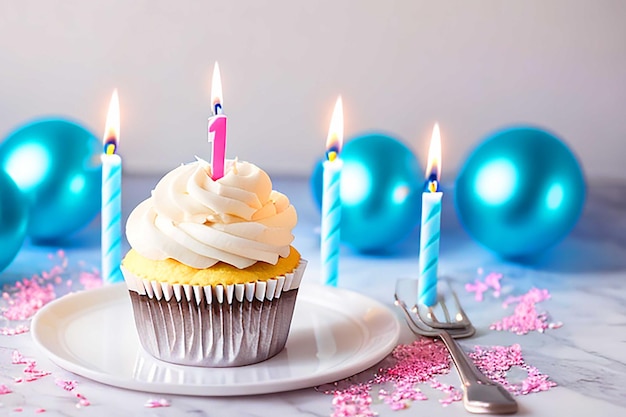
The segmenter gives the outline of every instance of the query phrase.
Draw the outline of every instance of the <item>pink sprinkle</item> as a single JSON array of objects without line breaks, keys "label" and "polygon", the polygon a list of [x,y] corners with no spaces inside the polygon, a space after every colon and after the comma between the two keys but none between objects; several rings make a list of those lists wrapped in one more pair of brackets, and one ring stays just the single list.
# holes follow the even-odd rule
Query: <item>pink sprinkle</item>
[{"label": "pink sprinkle", "polygon": [[[443,344],[438,340],[419,338],[411,344],[397,346],[392,353],[392,361],[389,366],[379,369],[378,373],[366,381],[350,384],[350,381],[358,376],[334,383],[331,389],[325,390],[321,387],[316,387],[322,392],[333,395],[331,417],[342,417],[355,416],[372,417],[378,415],[371,409],[372,399],[370,392],[375,384],[384,384],[393,386],[392,392],[380,388],[377,396],[392,410],[399,410],[407,408],[415,401],[423,401],[429,399],[420,389],[418,384],[427,384],[446,395],[438,401],[444,407],[462,400],[463,392],[451,385],[441,383],[436,376],[450,372],[450,358]],[[519,344],[508,347],[498,346],[486,348],[476,347],[470,356],[487,377],[502,384],[515,395],[521,395],[548,390],[557,385],[545,375],[525,362]],[[528,375],[523,382],[513,383],[506,379],[508,371],[514,367],[518,367],[527,371]]]},{"label": "pink sprinkle", "polygon": [[76,405],[77,408],[89,406],[90,404],[86,397],[79,393],[76,393],[76,397],[79,398],[79,402]]},{"label": "pink sprinkle", "polygon": [[332,403],[334,410],[330,417],[344,417],[353,416],[374,417],[376,414],[371,409],[372,398],[369,394],[369,388],[361,385],[356,385],[354,388],[349,390],[336,392],[333,397]]},{"label": "pink sprinkle", "polygon": [[[30,278],[24,278],[11,285],[7,285],[2,293],[3,302],[0,306],[0,313],[10,321],[21,321],[28,320],[40,309],[58,296],[57,289],[67,293],[67,287],[71,291],[74,281],[70,279],[64,281],[63,276],[67,271],[69,263],[67,256],[62,249],[53,254],[48,255],[50,260],[58,259],[60,263],[53,266],[48,270],[34,275]],[[79,281],[85,289],[92,289],[102,286],[102,281],[96,268],[91,271],[81,271]],[[23,324],[14,328],[8,327],[0,328],[0,335],[15,335],[28,332],[29,328]]]},{"label": "pink sprinkle", "polygon": [[21,334],[26,333],[29,331],[29,327],[24,325],[19,325],[14,328],[6,327],[4,327],[0,328],[0,335],[8,336],[12,336]]},{"label": "pink sprinkle", "polygon": [[23,408],[21,407],[17,407],[12,410],[15,412],[22,412],[23,410]]},{"label": "pink sprinkle", "polygon": [[441,384],[436,380],[436,376],[448,373],[450,369],[450,362],[448,353],[444,345],[439,341],[426,338],[420,338],[409,345],[398,345],[392,353],[393,364],[387,368],[383,368],[371,379],[364,383],[355,384],[343,389],[332,389],[325,392],[333,395],[333,410],[332,417],[360,416],[371,417],[376,415],[371,409],[372,400],[370,390],[374,384],[390,384],[394,389],[390,392],[384,389],[378,390],[378,397],[393,410],[407,409],[413,401],[422,401],[427,400],[426,395],[419,389],[418,384],[427,383],[445,393],[454,393],[441,403],[445,405],[460,398],[452,388]]},{"label": "pink sprinkle", "polygon": [[440,390],[448,396],[438,401],[445,407],[457,401],[462,401],[463,393],[451,385],[443,384],[440,382],[435,380],[431,383],[431,387]]},{"label": "pink sprinkle", "polygon": [[102,286],[102,280],[100,274],[97,270],[91,272],[81,271],[79,278],[79,282],[83,285],[84,289],[87,290],[98,288]]},{"label": "pink sprinkle", "polygon": [[487,284],[483,282],[478,279],[476,279],[474,283],[475,284],[467,283],[465,286],[466,291],[471,292],[475,292],[475,299],[480,302],[483,301],[483,295],[488,289],[489,288]]},{"label": "pink sprinkle", "polygon": [[35,276],[31,279],[25,279],[15,284],[16,291],[12,295],[5,308],[3,314],[8,320],[25,320],[31,317],[42,307],[50,301],[52,301],[56,296],[53,285],[42,282],[40,277]]},{"label": "pink sprinkle", "polygon": [[45,409],[41,408],[37,409],[36,408],[35,413],[42,413],[46,411]]},{"label": "pink sprinkle", "polygon": [[150,399],[143,405],[147,408],[152,408],[169,407],[171,403],[167,400],[163,398],[157,400],[153,399]]},{"label": "pink sprinkle", "polygon": [[394,391],[390,393],[383,389],[380,389],[378,395],[379,399],[383,400],[391,409],[395,411],[409,407],[412,401],[424,401],[428,399],[419,388],[410,386],[405,383],[399,383]]},{"label": "pink sprinkle", "polygon": [[27,365],[23,372],[29,375],[25,378],[21,377],[13,378],[16,383],[28,382],[32,382],[40,379],[51,374],[51,372],[45,371],[40,370],[36,368],[36,361],[30,359],[26,359],[19,351],[15,350],[12,354],[12,364],[16,364]]},{"label": "pink sprinkle", "polygon": [[[483,294],[487,292],[490,287],[493,291],[493,296],[498,298],[501,294],[501,286],[500,281],[503,277],[503,274],[499,273],[492,272],[487,275],[482,282],[479,277],[473,283],[467,283],[465,286],[466,291],[471,292],[475,292],[475,299],[480,302],[484,300]],[[482,269],[479,269],[479,273],[482,274]]]},{"label": "pink sprinkle", "polygon": [[34,361],[29,361],[26,368],[24,370],[25,373],[35,373],[39,372],[36,370],[36,362]]},{"label": "pink sprinkle", "polygon": [[[70,380],[56,379],[55,384],[66,391],[70,392],[74,392],[78,385],[78,381]],[[75,396],[80,400],[76,405],[77,408],[89,406],[90,404],[89,400],[83,395],[75,391]]]},{"label": "pink sprinkle", "polygon": [[23,380],[25,382],[31,382],[36,381],[42,378],[51,374],[51,372],[43,371],[36,371],[38,372],[34,373],[29,377]]},{"label": "pink sprinkle", "polygon": [[[488,378],[501,384],[508,390],[516,395],[525,395],[536,392],[546,391],[555,386],[555,382],[551,381],[547,375],[543,374],[535,367],[528,365],[523,359],[520,344],[515,344],[509,347],[501,346],[495,346],[488,348],[483,348],[476,346],[470,356],[478,367]],[[515,367],[517,367],[527,372],[527,377],[519,383],[512,383],[507,380],[506,376],[508,371]]]},{"label": "pink sprinkle", "polygon": [[492,324],[489,329],[501,331],[505,330],[522,335],[535,331],[542,333],[547,329],[555,329],[564,325],[560,322],[556,323],[549,323],[547,312],[540,313],[537,311],[536,304],[542,301],[548,300],[551,296],[547,289],[543,289],[532,288],[529,292],[521,296],[508,298],[504,301],[503,306],[505,308],[511,304],[518,303],[515,307],[512,315],[505,317],[499,321]]},{"label": "pink sprinkle", "polygon": [[2,395],[12,393],[12,390],[7,386],[3,384],[0,384],[0,395]]},{"label": "pink sprinkle", "polygon": [[15,350],[14,350],[12,354],[12,364],[27,364],[30,362],[28,361],[27,361],[19,351]]},{"label": "pink sprinkle", "polygon": [[503,308],[505,308],[512,304],[524,302],[529,302],[536,303],[544,301],[550,299],[551,295],[547,289],[541,289],[533,288],[525,294],[520,296],[512,296],[507,298],[503,303]]},{"label": "pink sprinkle", "polygon": [[494,297],[499,297],[501,294],[501,286],[500,281],[503,277],[503,274],[499,273],[492,272],[485,277],[485,284],[493,289],[493,293]]},{"label": "pink sprinkle", "polygon": [[55,384],[65,390],[70,392],[76,388],[78,383],[76,382],[78,381],[57,379],[56,381],[55,379]]}]

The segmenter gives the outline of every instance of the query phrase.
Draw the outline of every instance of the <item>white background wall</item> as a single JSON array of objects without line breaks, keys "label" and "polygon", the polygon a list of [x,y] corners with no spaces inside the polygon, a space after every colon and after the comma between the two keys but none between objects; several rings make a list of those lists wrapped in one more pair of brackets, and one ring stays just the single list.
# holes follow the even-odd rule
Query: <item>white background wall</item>
[{"label": "white background wall", "polygon": [[577,153],[589,177],[626,177],[626,0],[431,1],[421,0],[313,0],[175,1],[153,0],[0,0],[0,137],[30,118],[50,114],[67,115],[82,121],[100,137],[112,88],[119,87],[122,111],[121,151],[127,172],[163,172],[198,155],[209,158],[205,124],[210,105],[210,78],[215,59],[221,63],[226,112],[229,116],[228,156],[249,160],[274,173],[308,174],[322,153],[335,96],[343,94],[347,137],[372,129],[392,132],[414,148],[423,162],[433,122],[438,119],[442,128],[444,175],[457,171],[468,154],[487,133],[510,123],[527,122],[543,126],[559,134]]}]

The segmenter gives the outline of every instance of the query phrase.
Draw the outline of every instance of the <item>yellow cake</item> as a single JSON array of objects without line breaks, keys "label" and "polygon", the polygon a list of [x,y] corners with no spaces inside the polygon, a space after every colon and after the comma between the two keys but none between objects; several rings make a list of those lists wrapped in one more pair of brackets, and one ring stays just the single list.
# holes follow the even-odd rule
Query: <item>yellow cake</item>
[{"label": "yellow cake", "polygon": [[173,284],[184,284],[202,286],[208,286],[242,284],[260,281],[266,281],[285,274],[295,270],[301,259],[299,252],[291,246],[290,254],[285,258],[280,258],[275,265],[263,262],[258,262],[244,269],[239,269],[222,261],[209,268],[203,269],[196,269],[170,258],[162,260],[152,260],[144,257],[132,248],[126,255],[123,262],[124,267],[140,278]]},{"label": "yellow cake", "polygon": [[277,354],[285,347],[300,283],[307,263],[291,244],[293,240],[292,230],[297,222],[296,212],[286,196],[272,189],[271,180],[265,172],[251,163],[227,159],[223,178],[213,181],[208,162],[199,160],[180,166],[166,174],[158,183],[150,196],[133,210],[127,221],[126,233],[131,249],[123,259],[121,268],[128,288],[140,341],[146,351],[161,360],[184,365],[216,367],[239,366],[259,362]]}]

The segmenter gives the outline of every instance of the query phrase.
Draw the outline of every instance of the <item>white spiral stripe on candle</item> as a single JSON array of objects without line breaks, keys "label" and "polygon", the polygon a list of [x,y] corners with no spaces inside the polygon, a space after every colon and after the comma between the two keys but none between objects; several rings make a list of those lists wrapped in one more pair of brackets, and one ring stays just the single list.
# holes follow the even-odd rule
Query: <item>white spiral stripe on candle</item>
[{"label": "white spiral stripe on candle", "polygon": [[[429,262],[421,268],[421,275],[429,275],[434,267],[436,272],[438,261],[436,253],[432,255],[433,250],[437,248],[440,235],[440,233],[436,233],[436,234],[432,236],[429,242],[425,245],[424,249],[424,259]],[[433,286],[431,282],[429,286],[425,287],[425,292],[431,291]]]},{"label": "white spiral stripe on candle", "polygon": [[422,216],[422,223],[420,235],[420,254],[419,259],[420,275],[418,284],[419,302],[428,306],[434,305],[437,300],[437,271],[439,252],[440,230],[441,201],[442,193],[423,193]]},{"label": "white spiral stripe on candle", "polygon": [[121,257],[121,165],[119,157],[115,156],[105,156],[109,159],[103,164],[102,205],[101,217],[102,221],[101,237],[102,275],[103,282],[111,283],[123,280],[120,269]]},{"label": "white spiral stripe on candle", "polygon": [[116,249],[120,247],[121,243],[121,238],[120,233],[116,233],[115,229],[119,229],[119,225],[121,222],[121,214],[114,209],[115,206],[119,206],[121,202],[121,193],[117,190],[104,205],[104,212],[109,213],[108,217],[109,221],[105,223],[104,240],[103,247],[106,257],[113,256]]},{"label": "white spiral stripe on candle", "polygon": [[340,166],[338,162],[327,162],[324,165],[324,184],[322,202],[321,248],[321,254],[323,281],[326,285],[336,286],[338,282],[338,270],[339,260],[340,238],[341,203],[340,196]]}]

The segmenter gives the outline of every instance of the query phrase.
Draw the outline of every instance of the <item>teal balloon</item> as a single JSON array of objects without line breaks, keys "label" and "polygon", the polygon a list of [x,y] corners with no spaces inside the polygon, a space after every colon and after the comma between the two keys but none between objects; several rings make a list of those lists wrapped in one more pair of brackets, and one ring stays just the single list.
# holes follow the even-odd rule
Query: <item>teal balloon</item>
[{"label": "teal balloon", "polygon": [[542,129],[525,126],[517,126],[492,133],[473,151],[462,167],[456,180],[455,193],[455,205],[458,216],[468,233],[478,242],[504,258],[522,258],[534,256],[554,245],[565,237],[578,221],[583,209],[586,191],[584,176],[581,167],[572,151],[556,136]]},{"label": "teal balloon", "polygon": [[0,169],[0,240],[1,244],[0,257],[0,271],[4,270],[13,260],[19,251],[24,241],[26,235],[28,208],[25,196],[7,173]]},{"label": "teal balloon", "polygon": [[[343,162],[340,191],[342,207],[341,224],[341,241],[361,252],[380,252],[388,249],[408,236],[420,222],[421,204],[421,195],[424,185],[424,175],[414,154],[399,140],[383,134],[366,134],[347,141],[340,155]],[[314,168],[310,182],[316,204],[321,207],[323,180],[323,161],[319,161]]]},{"label": "teal balloon", "polygon": [[99,213],[101,201],[101,163],[99,157],[102,147],[101,143],[90,131],[78,124],[65,119],[42,119],[30,122],[11,132],[0,145],[0,169],[4,169],[12,178],[25,195],[29,204],[29,217],[27,233],[34,242],[54,241],[64,238],[88,224]]}]

